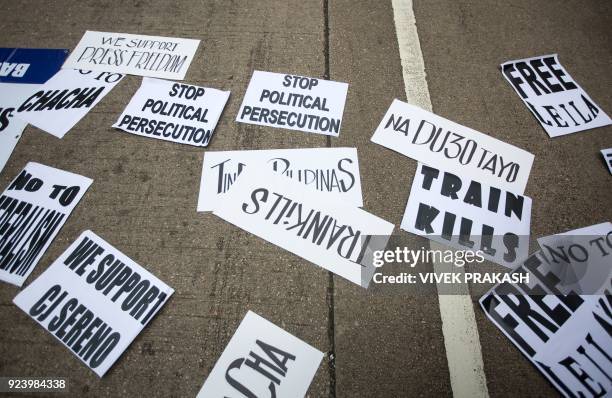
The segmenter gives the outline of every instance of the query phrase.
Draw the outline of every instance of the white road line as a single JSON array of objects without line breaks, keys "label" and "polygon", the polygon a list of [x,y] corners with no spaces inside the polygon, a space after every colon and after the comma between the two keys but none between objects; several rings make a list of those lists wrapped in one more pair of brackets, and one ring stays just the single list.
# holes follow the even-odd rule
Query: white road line
[{"label": "white road line", "polygon": [[[438,295],[447,360],[454,397],[488,397],[488,393],[482,358],[481,348],[473,307],[467,285],[454,295]],[[413,8],[412,0],[392,0],[392,5],[402,67],[406,97],[408,102],[433,112],[426,77],[424,65]],[[434,263],[434,272],[448,271],[452,265],[443,263]],[[447,248],[431,241],[432,250]]]}]

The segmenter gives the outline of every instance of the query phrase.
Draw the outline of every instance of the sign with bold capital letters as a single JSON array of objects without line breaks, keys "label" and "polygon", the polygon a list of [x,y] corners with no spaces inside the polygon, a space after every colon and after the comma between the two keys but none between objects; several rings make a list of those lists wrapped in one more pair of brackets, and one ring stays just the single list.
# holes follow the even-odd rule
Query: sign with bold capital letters
[{"label": "sign with bold capital letters", "polygon": [[73,210],[77,205],[93,181],[86,177],[36,163],[30,162],[10,184],[0,197],[0,247],[0,280],[21,286],[45,252]]},{"label": "sign with bold capital letters", "polygon": [[98,375],[102,377],[134,339],[154,317],[174,292],[174,290],[91,231],[85,231],[46,271],[15,297],[14,303],[69,349],[84,363]]},{"label": "sign with bold capital letters", "polygon": [[510,61],[503,63],[500,67],[505,78],[512,86],[521,99],[550,137],[555,137],[608,125],[612,123],[610,117],[599,107],[570,75],[559,62],[557,54],[548,55]]},{"label": "sign with bold capital letters", "polygon": [[323,353],[253,312],[249,311],[244,318],[198,393],[197,398],[250,397],[258,397],[299,398],[304,397],[323,357]]}]

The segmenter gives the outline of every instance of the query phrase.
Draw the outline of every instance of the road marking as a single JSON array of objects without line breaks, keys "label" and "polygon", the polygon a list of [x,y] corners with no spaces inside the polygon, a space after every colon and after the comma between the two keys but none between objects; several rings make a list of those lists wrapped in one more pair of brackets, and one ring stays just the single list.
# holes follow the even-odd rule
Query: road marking
[{"label": "road marking", "polygon": [[[488,393],[482,358],[480,342],[472,303],[467,285],[461,288],[458,284],[456,295],[438,295],[444,340],[452,390],[454,397],[488,397]],[[421,50],[413,8],[412,0],[392,0],[392,5],[401,61],[405,89],[407,101],[424,109],[433,112],[427,83],[423,58]],[[434,262],[434,272],[440,272],[448,271],[452,264]],[[431,248],[435,250],[446,249],[446,247],[431,241]]]}]

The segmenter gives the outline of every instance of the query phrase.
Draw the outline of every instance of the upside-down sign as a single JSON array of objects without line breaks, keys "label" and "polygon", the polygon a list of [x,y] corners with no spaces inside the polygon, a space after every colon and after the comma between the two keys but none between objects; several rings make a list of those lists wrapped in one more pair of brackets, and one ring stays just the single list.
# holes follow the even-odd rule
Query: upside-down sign
[{"label": "upside-down sign", "polygon": [[297,181],[290,179],[268,170],[259,171],[253,168],[247,168],[214,210],[214,214],[231,223],[357,284],[367,288],[374,270],[371,259],[373,251],[384,248],[393,229],[393,224],[350,204],[322,192],[311,189]]}]

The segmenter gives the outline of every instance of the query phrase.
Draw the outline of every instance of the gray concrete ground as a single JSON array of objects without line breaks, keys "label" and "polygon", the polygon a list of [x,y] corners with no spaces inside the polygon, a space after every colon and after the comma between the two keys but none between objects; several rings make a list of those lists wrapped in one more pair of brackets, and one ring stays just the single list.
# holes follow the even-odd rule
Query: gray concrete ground
[{"label": "gray concrete ground", "polygon": [[[95,181],[27,282],[34,280],[84,229],[91,229],[177,290],[173,297],[102,380],[11,302],[18,289],[3,283],[0,293],[0,376],[54,376],[70,378],[70,396],[194,396],[249,308],[328,354],[319,368],[308,394],[313,397],[452,396],[436,296],[382,296],[366,291],[213,216],[195,212],[203,150],[122,133],[110,128],[141,82],[139,77],[128,76],[61,141],[29,125],[0,178],[2,190],[29,160],[92,177]],[[405,99],[391,1],[162,1],[2,1],[0,47],[74,48],[85,30],[111,31],[194,38],[203,40],[185,81],[232,91],[230,100],[208,150],[349,146],[358,147],[365,209],[398,225],[417,163],[368,141],[393,98]],[[528,150],[536,156],[526,194],[533,198],[532,235],[541,236],[612,219],[610,176],[599,156],[600,148],[612,147],[611,127],[549,140],[497,69],[506,60],[556,52],[567,69],[605,111],[612,113],[612,73],[612,3],[596,1],[525,1],[415,0],[415,11],[434,112]],[[350,83],[341,136],[336,139],[233,122],[253,69],[329,78]],[[490,396],[532,395],[556,396],[555,390],[484,316],[479,308],[475,308]]]}]

